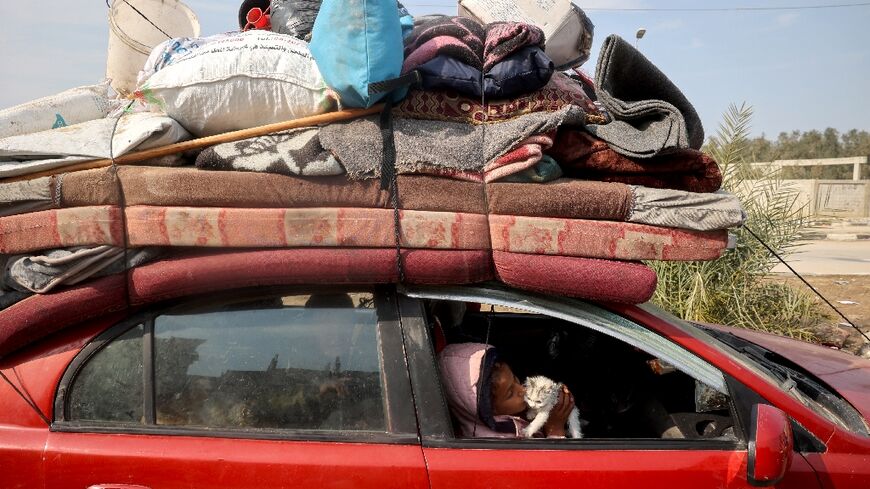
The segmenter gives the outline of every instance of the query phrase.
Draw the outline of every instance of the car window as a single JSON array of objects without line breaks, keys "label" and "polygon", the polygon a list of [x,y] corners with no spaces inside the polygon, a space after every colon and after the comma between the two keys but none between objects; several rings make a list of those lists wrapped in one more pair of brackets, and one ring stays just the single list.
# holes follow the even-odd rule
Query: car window
[{"label": "car window", "polygon": [[[467,401],[453,394],[462,381],[448,376],[475,368],[458,369],[454,364],[468,354],[465,345],[485,343],[496,347],[498,362],[506,363],[521,384],[530,376],[543,375],[566,385],[573,394],[580,417],[584,439],[638,440],[642,439],[719,441],[733,444],[741,438],[728,389],[721,372],[684,349],[634,323],[588,304],[549,304],[542,296],[514,297],[514,292],[457,288],[449,291],[420,288],[409,291],[409,295],[422,299],[431,346],[438,356],[438,367],[432,374],[438,376],[451,420],[453,439],[481,438],[480,432],[489,433],[493,430],[469,424],[468,420],[479,420],[480,409],[470,414],[463,406]],[[514,427],[497,423],[495,431],[516,432],[515,428],[525,426],[530,417],[529,409],[515,415]],[[412,372],[412,378],[423,378]]]},{"label": "car window", "polygon": [[[89,359],[73,382],[69,415],[70,420],[141,422],[158,426],[213,429],[269,429],[386,432],[385,412],[377,313],[371,293],[351,294],[347,293],[263,297],[222,301],[215,304],[191,306],[156,315],[111,342]],[[153,422],[143,418],[143,365],[143,330],[146,343],[152,336],[153,390]]]},{"label": "car window", "polygon": [[273,307],[157,316],[154,328],[155,397],[158,424],[192,426],[385,431],[377,332],[377,318],[374,308],[351,308],[340,299],[312,307],[296,304],[302,298],[292,297]]},{"label": "car window", "polygon": [[144,325],[138,324],[111,342],[91,361],[86,364],[78,375],[75,387],[71,392],[69,404],[70,417],[77,420],[139,423],[143,422],[143,339]]}]

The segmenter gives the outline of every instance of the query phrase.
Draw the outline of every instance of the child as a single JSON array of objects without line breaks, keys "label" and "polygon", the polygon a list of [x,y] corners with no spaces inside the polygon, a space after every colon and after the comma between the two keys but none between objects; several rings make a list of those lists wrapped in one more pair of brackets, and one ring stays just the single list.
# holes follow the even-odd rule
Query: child
[{"label": "child", "polygon": [[[448,404],[459,425],[462,437],[522,438],[522,429],[529,424],[522,416],[527,407],[524,398],[525,391],[522,384],[507,364],[498,360],[494,346],[479,343],[448,344],[438,356],[438,360],[443,385]],[[547,438],[564,438],[567,419],[574,406],[573,397],[565,387],[543,430]]]}]

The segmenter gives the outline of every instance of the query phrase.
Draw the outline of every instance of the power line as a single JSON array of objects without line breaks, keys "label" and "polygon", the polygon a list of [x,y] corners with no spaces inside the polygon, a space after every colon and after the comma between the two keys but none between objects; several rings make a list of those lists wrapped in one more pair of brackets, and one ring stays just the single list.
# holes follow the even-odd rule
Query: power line
[{"label": "power line", "polygon": [[[582,7],[584,11],[638,12],[731,12],[776,11],[803,10],[833,9],[838,8],[863,7],[870,6],[870,2],[862,2],[858,3],[833,4],[817,5],[792,6],[770,7],[732,7],[710,8],[618,8],[596,7]],[[451,7],[455,7],[457,3],[416,3],[408,0],[405,5],[416,7],[439,7],[444,8]]]},{"label": "power line", "polygon": [[590,11],[642,11],[679,12],[720,12],[743,11],[772,11],[795,10],[825,9],[870,6],[870,2],[863,2],[859,3],[798,6],[764,7],[733,7],[711,8],[597,8],[593,7],[583,9]]}]

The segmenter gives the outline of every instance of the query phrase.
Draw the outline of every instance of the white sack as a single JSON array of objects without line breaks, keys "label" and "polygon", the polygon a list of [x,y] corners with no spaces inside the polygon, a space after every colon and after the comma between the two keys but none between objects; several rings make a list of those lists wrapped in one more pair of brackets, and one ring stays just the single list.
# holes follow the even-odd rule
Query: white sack
[{"label": "white sack", "polygon": [[[337,103],[326,85],[305,42],[286,35],[260,30],[242,32],[182,42],[161,44],[150,57],[142,76],[141,93],[152,109],[163,111],[196,136],[206,136],[334,111]],[[148,77],[148,70],[155,71]],[[179,53],[179,48],[187,51]]]},{"label": "white sack", "polygon": [[503,21],[530,23],[541,28],[545,36],[545,51],[559,70],[579,66],[589,58],[594,27],[585,14],[569,0],[551,0],[544,2],[537,0],[459,0],[458,12],[460,16],[473,18],[484,24]]},{"label": "white sack", "polygon": [[108,81],[100,84],[73,88],[54,95],[42,98],[0,111],[0,138],[33,133],[76,124],[105,117],[113,107],[113,103],[109,96],[109,86]]},{"label": "white sack", "polygon": [[100,119],[58,129],[0,139],[0,178],[4,178],[67,166],[79,162],[120,156],[130,152],[163,146],[192,138],[190,134],[174,120],[164,115],[145,112],[123,115],[112,138],[116,119]]}]

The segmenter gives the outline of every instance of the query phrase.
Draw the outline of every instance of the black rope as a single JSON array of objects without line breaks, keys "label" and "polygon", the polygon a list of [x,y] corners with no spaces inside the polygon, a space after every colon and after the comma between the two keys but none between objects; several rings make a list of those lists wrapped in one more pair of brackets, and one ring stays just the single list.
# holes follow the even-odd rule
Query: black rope
[{"label": "black rope", "polygon": [[114,149],[114,137],[121,119],[128,111],[135,101],[131,101],[124,109],[115,121],[109,143],[109,154],[111,161],[111,165],[110,170],[114,179],[118,194],[118,204],[120,208],[122,240],[123,248],[123,263],[122,263],[124,278],[125,303],[127,311],[132,310],[131,301],[130,286],[129,251],[129,245],[128,226],[126,212],[126,201],[124,189],[120,178],[118,166],[116,163]]},{"label": "black rope", "polygon": [[[138,9],[126,0],[121,0],[131,8],[139,15],[148,22],[156,29],[166,36],[168,39],[172,39],[174,37],[167,33],[153,22],[153,21]],[[108,0],[105,1],[107,7],[112,8]]]},{"label": "black rope", "polygon": [[399,197],[396,163],[396,154],[392,116],[392,105],[388,100],[380,114],[380,124],[383,152],[381,166],[381,189],[388,189],[393,210],[394,230],[394,235],[396,251],[396,263],[399,283],[405,283],[405,274],[401,243],[401,227]]},{"label": "black rope", "polygon": [[870,342],[870,337],[859,328],[836,307],[815,288],[793,268],[777,253],[764,241],[754,232],[748,226],[744,226],[744,229],[760,243],[775,257],[830,307],[850,326],[856,330],[862,336]]},{"label": "black rope", "polygon": [[0,369],[0,375],[13,389],[17,393],[37,414],[46,424],[47,426],[51,426],[51,422],[47,417],[32,400],[29,396],[25,395]]},{"label": "black rope", "polygon": [[[482,384],[481,384],[485,379],[483,378],[486,361],[486,349],[481,362],[478,378],[477,405],[479,407],[481,402]],[[486,317],[487,321],[487,327],[484,344],[489,346],[491,327],[492,315],[494,312],[494,305],[490,305],[490,310]],[[475,424],[474,422],[472,437],[476,437],[476,429],[478,425],[479,416],[475,416]]]}]

